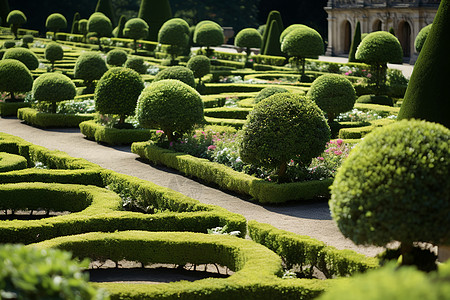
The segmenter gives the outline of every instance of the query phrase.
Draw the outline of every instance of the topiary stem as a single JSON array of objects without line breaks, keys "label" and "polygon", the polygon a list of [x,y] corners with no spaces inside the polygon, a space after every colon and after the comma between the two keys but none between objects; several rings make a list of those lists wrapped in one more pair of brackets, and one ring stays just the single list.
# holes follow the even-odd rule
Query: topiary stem
[{"label": "topiary stem", "polygon": [[119,124],[124,124],[125,122],[125,115],[120,115],[119,122]]},{"label": "topiary stem", "polygon": [[280,183],[284,182],[286,178],[287,164],[284,160],[279,167],[278,176],[278,182]]},{"label": "topiary stem", "polygon": [[52,102],[52,113],[56,113],[57,106],[56,102]]},{"label": "topiary stem", "polygon": [[137,41],[135,38],[134,43],[134,53],[137,54],[138,53],[137,50]]},{"label": "topiary stem", "polygon": [[327,112],[328,123],[331,124],[335,118],[335,113],[329,112]]},{"label": "topiary stem", "polygon": [[413,244],[412,243],[402,242],[400,247],[402,258],[402,265],[413,265],[414,263],[414,258],[412,254],[413,246]]}]

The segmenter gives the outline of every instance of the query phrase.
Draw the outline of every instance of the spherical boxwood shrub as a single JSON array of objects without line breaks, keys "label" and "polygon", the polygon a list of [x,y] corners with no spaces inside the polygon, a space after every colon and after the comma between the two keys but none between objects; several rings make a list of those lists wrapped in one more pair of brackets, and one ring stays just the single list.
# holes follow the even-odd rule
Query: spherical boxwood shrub
[{"label": "spherical boxwood shrub", "polygon": [[307,97],[316,103],[323,111],[327,113],[329,122],[333,121],[336,114],[349,111],[353,108],[356,98],[356,93],[352,84],[348,79],[341,75],[333,74],[327,74],[319,77],[314,81],[307,95]]},{"label": "spherical boxwood shrub", "polygon": [[107,37],[111,36],[112,32],[112,24],[109,18],[102,13],[98,12],[96,12],[91,15],[88,21],[87,26],[87,31],[90,33],[95,33],[95,34],[97,38],[97,42],[100,50],[102,50],[101,41],[101,37]]},{"label": "spherical boxwood shrub", "polygon": [[297,29],[309,28],[308,27],[308,26],[301,24],[293,24],[284,29],[280,35],[280,44],[281,44],[286,36],[293,31]]},{"label": "spherical boxwood shrub", "polygon": [[158,81],[168,79],[175,79],[179,80],[188,85],[194,88],[195,88],[195,80],[193,72],[188,68],[183,66],[173,66],[162,70],[158,72],[154,79],[154,81]]},{"label": "spherical boxwood shrub", "polygon": [[190,33],[189,28],[189,24],[185,20],[178,18],[173,18],[166,21],[161,27],[158,33],[158,42],[162,44],[169,45],[167,52],[172,56],[172,60],[175,60],[177,56],[181,54],[188,45],[189,43],[189,35]]},{"label": "spherical boxwood shrub", "polygon": [[122,50],[118,49],[115,49],[108,52],[106,59],[107,64],[113,66],[123,66],[123,65],[127,60],[128,56],[126,52]]},{"label": "spherical boxwood shrub", "polygon": [[398,241],[407,246],[415,242],[427,242],[435,244],[450,243],[450,179],[448,172],[450,165],[450,129],[438,124],[415,120],[409,121],[404,120],[375,130],[364,138],[351,152],[338,171],[331,189],[332,195],[329,203],[332,215],[342,233],[357,244],[369,244],[382,246],[392,241]]},{"label": "spherical boxwood shrub", "polygon": [[78,263],[72,259],[72,255],[68,252],[56,249],[48,249],[44,250],[20,245],[11,245],[8,244],[0,246],[0,284],[0,295],[6,299],[108,299],[103,290],[96,290],[88,281],[88,274],[82,271],[90,265],[88,259]]},{"label": "spherical boxwood shrub", "polygon": [[142,126],[153,128],[161,128],[167,136],[170,142],[174,140],[176,135],[178,136],[193,129],[194,125],[204,122],[203,111],[203,104],[197,91],[188,85],[178,80],[168,79],[154,82],[144,89],[138,101],[136,109],[136,115],[139,122]]},{"label": "spherical boxwood shrub", "polygon": [[247,62],[251,52],[250,48],[261,48],[262,42],[262,37],[260,33],[256,29],[252,28],[246,28],[244,29],[243,29],[236,35],[235,40],[235,46],[240,47],[246,48],[246,50]]},{"label": "spherical boxwood shrub", "polygon": [[6,40],[3,44],[3,48],[7,49],[12,48],[16,46],[16,42],[12,40]]},{"label": "spherical boxwood shrub", "polygon": [[95,106],[97,111],[103,114],[116,114],[120,115],[119,123],[124,123],[125,117],[134,113],[138,97],[144,88],[144,83],[140,75],[135,71],[131,69],[122,67],[116,67],[107,71],[98,82],[95,91]]},{"label": "spherical boxwood shrub", "polygon": [[45,59],[46,59],[51,62],[51,67],[53,71],[55,61],[60,60],[62,60],[64,55],[64,51],[61,45],[57,43],[53,42],[48,44],[47,45],[45,49]]},{"label": "spherical boxwood shrub", "polygon": [[27,67],[23,63],[18,60],[12,59],[2,59],[0,62],[0,91],[7,92],[11,93],[11,100],[15,102],[14,92],[29,92],[32,88],[33,82],[33,78],[31,73]]},{"label": "spherical boxwood shrub", "polygon": [[53,39],[54,40],[56,40],[56,33],[61,29],[63,29],[67,27],[67,21],[65,17],[61,14],[59,13],[54,13],[50,15],[49,15],[46,20],[46,28],[49,30],[54,32]]},{"label": "spherical boxwood shrub", "polygon": [[251,164],[273,168],[279,168],[278,175],[282,181],[289,160],[296,158],[305,166],[309,164],[313,158],[318,156],[324,151],[326,143],[330,140],[330,129],[321,111],[315,103],[304,97],[289,93],[277,93],[258,103],[248,117],[242,131],[242,136],[239,147],[242,160]]},{"label": "spherical boxwood shrub", "polygon": [[290,92],[286,89],[281,87],[274,86],[270,86],[262,89],[255,98],[255,103],[258,103],[263,100],[275,94],[279,93],[283,93]]},{"label": "spherical boxwood shrub", "polygon": [[60,73],[47,73],[41,75],[34,81],[32,91],[34,99],[38,101],[45,101],[52,102],[52,112],[56,114],[56,103],[65,100],[70,100],[74,98],[76,94],[76,89],[75,85],[69,77]]},{"label": "spherical boxwood shrub", "polygon": [[195,55],[188,60],[187,66],[193,73],[195,78],[199,78],[199,83],[201,82],[201,78],[206,75],[210,73],[211,65],[209,58],[203,55]]},{"label": "spherical boxwood shrub", "polygon": [[147,68],[144,62],[143,58],[135,56],[129,56],[125,63],[125,67],[129,68],[134,70],[140,74],[143,74],[147,72]]},{"label": "spherical boxwood shrub", "polygon": [[18,39],[17,32],[21,25],[27,22],[27,19],[25,15],[22,11],[18,10],[13,10],[11,11],[10,11],[7,17],[7,23],[10,24],[11,28],[12,31],[15,37],[15,39]]},{"label": "spherical boxwood shrub", "polygon": [[75,78],[83,79],[87,86],[91,85],[94,80],[99,80],[104,73],[108,70],[108,68],[103,57],[99,53],[95,52],[83,52],[78,58],[76,62],[74,70],[74,74]]},{"label": "spherical boxwood shrub", "polygon": [[28,69],[31,70],[35,70],[39,65],[39,61],[37,57],[31,50],[24,48],[11,48],[6,51],[5,52],[3,59],[15,59],[20,61],[25,64]]},{"label": "spherical boxwood shrub", "polygon": [[135,54],[137,51],[137,41],[138,39],[142,39],[147,37],[149,31],[149,27],[145,21],[143,19],[139,18],[133,18],[129,20],[125,23],[124,31],[123,29],[124,36],[128,37],[134,40],[134,44]]},{"label": "spherical boxwood shrub", "polygon": [[194,32],[193,41],[198,45],[202,47],[207,47],[208,50],[209,47],[222,45],[224,42],[224,36],[223,29],[217,23],[213,24],[214,22],[210,21],[210,22],[199,25],[197,25]]},{"label": "spherical boxwood shrub", "polygon": [[21,46],[25,48],[29,48],[28,44],[31,43],[33,43],[34,39],[34,37],[33,36],[28,34],[29,35],[24,35],[22,38],[22,44]]},{"label": "spherical boxwood shrub", "polygon": [[421,29],[415,39],[414,45],[416,50],[418,53],[420,52],[431,29],[432,25],[433,24],[430,24]]}]

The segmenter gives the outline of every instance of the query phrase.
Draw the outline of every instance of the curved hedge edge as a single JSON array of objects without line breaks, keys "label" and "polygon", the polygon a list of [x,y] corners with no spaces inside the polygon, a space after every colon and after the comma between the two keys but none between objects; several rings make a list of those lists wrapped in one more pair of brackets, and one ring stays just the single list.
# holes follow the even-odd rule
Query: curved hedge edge
[{"label": "curved hedge edge", "polygon": [[256,105],[255,102],[255,98],[249,98],[241,100],[237,103],[238,107],[247,108],[252,108]]},{"label": "curved hedge edge", "polygon": [[231,126],[237,129],[240,129],[244,125],[246,120],[238,119],[233,119],[217,118],[205,116],[204,118],[206,122],[206,124],[212,125]]},{"label": "curved hedge edge", "polygon": [[[2,174],[2,172],[7,172],[11,171],[24,169],[27,168],[27,161],[24,157],[17,155],[4,152],[0,152],[0,177]],[[0,181],[2,184],[3,182],[4,181]]]},{"label": "curved hedge edge", "polygon": [[142,129],[123,129],[109,128],[102,125],[93,120],[80,122],[79,126],[82,134],[86,136],[87,138],[95,141],[101,143],[105,143],[109,145],[115,145],[130,144],[134,142],[138,142],[145,141],[149,140],[156,136],[156,130]]},{"label": "curved hedge edge", "polygon": [[170,150],[158,147],[148,142],[142,142],[140,143],[133,143],[131,148],[132,152],[155,163],[162,164],[178,170],[187,175],[197,177],[207,182],[217,184],[222,188],[243,194],[250,195],[262,203],[281,203],[296,200],[310,199],[320,196],[328,196],[329,192],[328,187],[332,184],[332,179],[316,181],[281,184],[271,183],[237,171],[218,163],[212,162],[206,159],[197,158],[187,154],[174,152]]},{"label": "curved hedge edge", "polygon": [[205,108],[204,111],[204,115],[207,117],[216,118],[229,119],[233,119],[246,120],[247,116],[252,109],[248,108],[230,107],[218,107],[216,108]]},{"label": "curved hedge edge", "polygon": [[94,114],[79,115],[77,114],[56,114],[39,112],[32,108],[20,108],[17,112],[17,117],[21,120],[38,127],[44,128],[55,127],[78,127],[80,123],[84,121],[91,120],[94,118]]},{"label": "curved hedge edge", "polygon": [[375,128],[384,126],[392,123],[396,121],[395,120],[389,119],[377,119],[379,120],[370,121],[371,125],[367,126],[360,127],[346,128],[341,128],[339,131],[339,138],[342,139],[360,139],[375,129]]},{"label": "curved hedge edge", "polygon": [[356,108],[365,111],[370,110],[386,112],[391,113],[397,116],[400,110],[400,107],[393,107],[385,105],[372,104],[362,103],[355,103],[354,108]]},{"label": "curved hedge edge", "polygon": [[254,241],[263,245],[274,251],[283,258],[288,265],[313,266],[320,270],[329,278],[336,276],[349,276],[359,272],[364,272],[370,269],[377,268],[379,264],[377,259],[363,255],[351,250],[339,250],[333,247],[327,245],[323,242],[312,238],[308,236],[303,236],[276,228],[269,224],[260,223],[251,219],[248,224],[249,235]]},{"label": "curved hedge edge", "polygon": [[30,107],[31,107],[31,103],[29,102],[0,102],[0,117],[15,116],[17,116],[17,111],[19,108]]},{"label": "curved hedge edge", "polygon": [[331,286],[335,280],[279,279],[282,270],[280,258],[268,249],[250,241],[227,236],[217,236],[194,233],[162,232],[156,233],[132,231],[112,233],[91,233],[75,236],[63,237],[32,245],[45,248],[50,247],[55,247],[73,252],[74,256],[83,257],[89,257],[102,260],[109,258],[117,261],[123,259],[146,262],[169,262],[178,264],[191,263],[221,263],[238,272],[227,278],[221,279],[210,278],[189,282],[184,281],[155,285],[111,283],[95,283],[94,286],[106,289],[110,294],[112,299],[261,299],[313,299]]}]

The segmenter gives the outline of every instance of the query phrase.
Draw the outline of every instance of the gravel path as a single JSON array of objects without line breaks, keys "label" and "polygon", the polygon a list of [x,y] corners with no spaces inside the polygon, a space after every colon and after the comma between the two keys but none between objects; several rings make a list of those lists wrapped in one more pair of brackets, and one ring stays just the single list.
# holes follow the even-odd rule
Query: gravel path
[{"label": "gravel path", "polygon": [[130,146],[108,147],[85,139],[78,129],[39,129],[25,124],[15,118],[0,118],[0,131],[20,137],[35,144],[40,145],[52,150],[61,150],[72,156],[86,159],[103,167],[121,173],[135,176],[175,190],[204,203],[218,205],[236,213],[242,214],[249,220],[256,220],[260,222],[269,223],[278,228],[290,231],[299,234],[313,237],[339,249],[351,249],[370,256],[374,256],[382,250],[381,248],[357,246],[343,236],[331,218],[327,202],[290,203],[283,205],[262,205],[252,202],[247,198],[237,195],[228,193],[180,175],[177,171],[163,167],[153,166],[139,159],[137,155],[131,153]]}]

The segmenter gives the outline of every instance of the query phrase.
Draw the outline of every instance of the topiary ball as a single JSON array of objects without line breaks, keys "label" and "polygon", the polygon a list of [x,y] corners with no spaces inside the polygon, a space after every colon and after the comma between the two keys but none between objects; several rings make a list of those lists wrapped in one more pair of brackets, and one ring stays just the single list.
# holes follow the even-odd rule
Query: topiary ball
[{"label": "topiary ball", "polygon": [[125,67],[129,68],[134,70],[140,74],[144,74],[147,72],[147,68],[145,64],[144,65],[144,61],[141,57],[133,56],[129,56],[125,64]]},{"label": "topiary ball", "polygon": [[279,93],[283,93],[290,92],[286,89],[281,87],[274,86],[270,86],[262,89],[255,98],[255,103],[258,103],[263,100],[275,94]]},{"label": "topiary ball", "polygon": [[3,47],[6,49],[12,48],[16,46],[16,42],[12,40],[7,40],[3,43]]},{"label": "topiary ball", "polygon": [[431,29],[432,25],[433,24],[430,24],[421,29],[415,39],[414,45],[417,52],[420,53],[421,50]]},{"label": "topiary ball", "polygon": [[309,27],[305,26],[295,28],[286,35],[283,39],[281,46],[281,51],[289,56],[293,56],[305,58],[316,58],[324,53],[324,47],[323,40],[319,33],[315,30]]},{"label": "topiary ball", "polygon": [[403,57],[403,51],[401,46],[397,38],[393,35],[388,32],[382,31],[377,31],[369,34],[363,39],[358,47],[355,55],[356,59],[365,63],[373,65],[383,64],[390,63],[402,63]]},{"label": "topiary ball", "polygon": [[224,36],[223,29],[217,24],[205,23],[200,26],[196,26],[194,33],[193,40],[197,45],[210,47],[211,46],[221,46],[224,42]]},{"label": "topiary ball", "polygon": [[142,126],[153,128],[160,128],[169,136],[173,133],[181,134],[189,131],[193,129],[194,125],[204,122],[203,111],[203,104],[198,92],[188,85],[178,80],[168,79],[154,82],[144,89],[138,101],[136,109],[136,115],[139,122]]},{"label": "topiary ball", "polygon": [[24,35],[22,38],[22,42],[25,44],[33,43],[34,39],[34,37],[33,36],[28,34],[29,35]]},{"label": "topiary ball", "polygon": [[96,110],[103,114],[109,114],[130,115],[134,113],[138,97],[144,88],[144,83],[140,75],[135,71],[131,69],[122,67],[115,67],[107,71],[98,82],[95,91],[95,95],[94,97]]},{"label": "topiary ball", "polygon": [[3,59],[15,59],[20,61],[25,64],[28,69],[30,70],[34,70],[39,67],[39,62],[38,58],[31,50],[24,48],[11,48],[4,52],[5,53],[3,57]]},{"label": "topiary ball", "polygon": [[293,24],[284,29],[280,35],[280,44],[281,44],[286,36],[294,30],[299,29],[309,28],[308,26],[301,24]]},{"label": "topiary ball", "polygon": [[7,23],[13,25],[19,25],[23,24],[27,22],[27,19],[25,15],[22,11],[18,10],[13,10],[8,14],[7,19]]},{"label": "topiary ball", "polygon": [[57,31],[61,29],[63,29],[67,27],[67,21],[65,17],[62,14],[58,13],[54,13],[50,15],[49,15],[46,20],[46,28],[51,31]]},{"label": "topiary ball", "polygon": [[188,85],[194,88],[195,88],[195,80],[193,72],[188,68],[183,66],[173,66],[162,70],[155,75],[154,81],[158,81],[168,79],[175,79],[179,80]]},{"label": "topiary ball", "polygon": [[27,92],[31,90],[33,83],[33,79],[32,75],[30,71],[21,61],[13,59],[2,59],[0,62],[0,91],[13,92]]},{"label": "topiary ball", "polygon": [[53,62],[57,60],[62,60],[64,55],[64,51],[61,45],[55,42],[48,43],[45,49],[45,59],[46,59],[51,62]]},{"label": "topiary ball", "polygon": [[125,36],[135,40],[145,38],[147,37],[149,31],[149,27],[145,21],[143,19],[139,18],[132,18],[125,23],[125,28],[124,26],[123,32]]},{"label": "topiary ball", "polygon": [[74,74],[75,78],[83,79],[84,81],[88,81],[99,80],[101,77],[108,69],[104,59],[99,53],[95,52],[83,52],[78,58],[76,62],[74,70]]},{"label": "topiary ball", "polygon": [[242,130],[242,134],[239,147],[242,161],[259,166],[274,168],[278,167],[281,163],[286,162],[298,156],[299,160],[305,165],[309,165],[312,159],[320,155],[324,151],[326,143],[330,141],[330,129],[324,117],[322,112],[316,104],[307,98],[295,94],[287,93],[277,93],[259,102],[250,113]]},{"label": "topiary ball", "polygon": [[196,55],[192,57],[191,57],[187,63],[187,67],[192,71],[195,78],[201,78],[206,75],[210,73],[211,65],[210,61],[208,57],[203,55]]},{"label": "topiary ball", "polygon": [[119,49],[115,49],[110,51],[107,53],[106,61],[108,65],[117,66],[123,66],[123,64],[127,61],[128,55],[125,51]]},{"label": "topiary ball", "polygon": [[96,33],[98,37],[104,37],[111,36],[112,32],[112,24],[109,18],[102,13],[98,12],[92,14],[88,20],[87,27],[87,31],[90,32]]},{"label": "topiary ball", "polygon": [[76,95],[76,89],[75,85],[70,78],[63,74],[59,73],[46,73],[41,75],[34,81],[32,91],[34,99],[38,101],[60,102],[60,101],[73,99]]},{"label": "topiary ball", "polygon": [[262,37],[260,33],[256,29],[252,28],[246,28],[244,29],[243,29],[236,35],[235,40],[235,46],[239,47],[250,48],[261,48],[262,41]]},{"label": "topiary ball", "polygon": [[319,107],[319,108],[328,113],[335,114],[346,112],[352,109],[355,103],[356,97],[356,93],[352,84],[348,79],[341,75],[335,74],[326,74],[316,78],[307,94],[307,97],[316,103]]},{"label": "topiary ball", "polygon": [[338,171],[331,189],[332,195],[329,203],[332,215],[342,233],[357,244],[368,244],[382,246],[392,241],[409,242],[429,242],[435,244],[444,244],[450,242],[450,178],[447,173],[450,168],[450,130],[439,124],[415,120],[409,121],[403,120],[375,130],[366,136],[351,152]]},{"label": "topiary ball", "polygon": [[173,18],[166,21],[161,27],[158,33],[158,42],[162,44],[172,45],[183,48],[188,46],[189,40],[189,24],[184,20],[180,18]]}]

